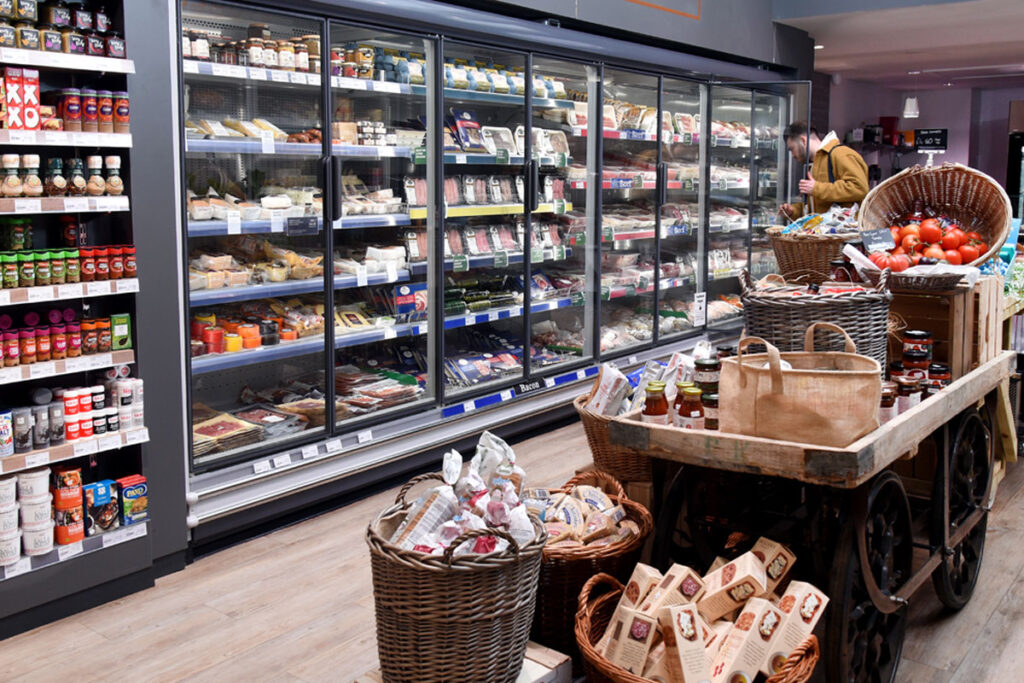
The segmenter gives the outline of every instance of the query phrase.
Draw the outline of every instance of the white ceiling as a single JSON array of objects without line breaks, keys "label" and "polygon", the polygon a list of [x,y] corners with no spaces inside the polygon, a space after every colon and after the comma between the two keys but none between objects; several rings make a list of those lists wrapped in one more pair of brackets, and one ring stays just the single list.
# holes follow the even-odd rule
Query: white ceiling
[{"label": "white ceiling", "polygon": [[823,48],[815,51],[815,70],[827,73],[837,73],[847,78],[870,81],[901,89],[942,87],[949,83],[954,87],[995,87],[1024,86],[1024,0],[971,0],[926,6],[858,12],[785,20],[781,22],[806,30]]}]

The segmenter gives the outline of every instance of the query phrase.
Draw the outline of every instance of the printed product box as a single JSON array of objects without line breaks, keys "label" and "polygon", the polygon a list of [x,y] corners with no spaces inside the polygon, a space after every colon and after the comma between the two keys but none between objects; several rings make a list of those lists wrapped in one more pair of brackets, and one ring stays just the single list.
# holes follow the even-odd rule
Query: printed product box
[{"label": "printed product box", "polygon": [[815,626],[824,612],[829,600],[825,594],[809,583],[792,581],[778,603],[778,608],[783,614],[783,621],[778,636],[764,661],[761,669],[767,676],[778,671],[792,652],[813,632]]},{"label": "printed product box", "polygon": [[775,640],[778,636],[783,616],[781,611],[766,600],[759,598],[751,598],[744,608],[715,659],[711,672],[713,683],[753,683],[768,653],[772,651]]},{"label": "printed product box", "polygon": [[[612,622],[620,615],[620,610],[637,608],[653,587],[657,585],[662,579],[662,575],[658,570],[643,563],[637,563],[633,572],[623,591],[613,616]],[[609,627],[595,649],[603,653],[610,637],[610,629]]]},{"label": "printed product box", "polygon": [[658,617],[665,646],[667,666],[675,681],[683,683],[707,683],[710,679],[710,668],[706,656],[705,639],[708,632],[695,605],[689,604],[662,608],[658,613]]},{"label": "printed product box", "polygon": [[750,598],[763,594],[766,587],[766,577],[763,564],[753,553],[748,552],[704,577],[706,593],[698,603],[698,607],[706,620],[713,622],[743,605]]},{"label": "printed product box", "polygon": [[705,594],[705,584],[694,570],[683,565],[675,564],[668,570],[659,584],[652,589],[641,605],[640,609],[643,613],[656,617],[659,609],[673,605],[695,603]]},{"label": "printed product box", "polygon": [[626,608],[617,613],[609,625],[610,637],[604,655],[611,662],[631,673],[641,675],[649,652],[653,645],[657,632],[657,620],[635,610]]},{"label": "printed product box", "polygon": [[772,593],[789,572],[796,560],[795,556],[787,547],[761,536],[750,551],[761,560],[765,567],[766,581],[766,589],[764,594],[758,597],[766,597]]}]

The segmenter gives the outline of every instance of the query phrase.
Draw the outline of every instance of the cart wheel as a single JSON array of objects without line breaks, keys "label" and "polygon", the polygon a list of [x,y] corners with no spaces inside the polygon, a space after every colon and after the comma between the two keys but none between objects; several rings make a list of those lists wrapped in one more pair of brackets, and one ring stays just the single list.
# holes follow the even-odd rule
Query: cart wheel
[{"label": "cart wheel", "polygon": [[[949,478],[948,482],[949,508],[949,533],[954,533],[976,509],[985,507],[992,473],[992,450],[989,432],[978,412],[971,409],[959,422],[954,437],[949,446]],[[947,554],[931,576],[939,600],[948,608],[959,610],[971,599],[980,572],[986,536],[988,516],[987,512],[962,541]],[[943,528],[945,521],[941,504],[933,504],[931,512],[931,544],[941,550],[945,541]],[[942,475],[937,472],[933,492],[933,501],[942,501]]]},{"label": "cart wheel", "polygon": [[911,576],[913,544],[909,503],[901,481],[893,472],[885,471],[873,480],[867,493],[866,514],[864,521],[854,519],[844,526],[835,557],[835,568],[830,578],[829,594],[832,598],[827,620],[827,681],[856,683],[889,683],[894,680],[903,645],[907,621],[905,606],[887,615],[877,609],[868,592],[859,558],[858,535],[863,533],[870,572],[883,594],[892,595]]}]

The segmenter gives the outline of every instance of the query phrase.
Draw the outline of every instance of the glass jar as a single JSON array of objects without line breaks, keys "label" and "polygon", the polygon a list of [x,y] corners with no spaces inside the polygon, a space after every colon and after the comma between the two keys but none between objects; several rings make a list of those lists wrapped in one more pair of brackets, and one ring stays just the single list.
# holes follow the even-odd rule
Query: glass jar
[{"label": "glass jar", "polygon": [[845,260],[841,258],[829,261],[829,265],[830,277],[832,281],[839,282],[850,282],[851,280],[850,274]]},{"label": "glass jar", "polygon": [[19,333],[20,359],[20,364],[32,364],[37,361],[36,348],[36,339],[34,330],[30,329],[21,329]]},{"label": "glass jar", "polygon": [[82,55],[86,54],[86,41],[83,33],[73,26],[64,27],[60,30],[62,38],[62,49],[63,53]]},{"label": "glass jar", "polygon": [[19,287],[30,287],[35,286],[35,261],[34,254],[27,252],[19,252],[17,256],[19,272]]},{"label": "glass jar", "polygon": [[263,40],[263,52],[264,66],[269,69],[275,69],[279,68],[277,42],[270,40]]},{"label": "glass jar", "polygon": [[82,282],[93,282],[96,278],[96,266],[94,250],[90,248],[83,248],[78,250],[80,255],[80,276]]},{"label": "glass jar", "polygon": [[922,350],[913,349],[909,350],[905,350],[902,357],[903,373],[904,377],[911,377],[920,380],[926,380],[928,376],[929,359],[927,353]]},{"label": "glass jar", "polygon": [[182,28],[182,53],[183,59],[192,59],[192,43],[189,30]]},{"label": "glass jar", "polygon": [[123,195],[124,189],[123,181],[120,174],[121,157],[116,155],[112,155],[105,157],[105,164],[107,173],[105,189],[108,195],[115,196]]},{"label": "glass jar", "polygon": [[36,345],[37,361],[42,362],[51,360],[51,344],[50,329],[47,325],[35,328],[35,333],[36,337],[35,341]]},{"label": "glass jar", "polygon": [[96,321],[92,319],[86,319],[81,321],[81,350],[83,355],[92,355],[98,352],[98,346],[99,340]]},{"label": "glass jar", "polygon": [[87,157],[87,164],[89,171],[89,175],[86,188],[87,194],[91,196],[101,196],[105,194],[106,190],[106,182],[103,177],[102,173],[103,161],[102,157],[94,155]]},{"label": "glass jar", "polygon": [[704,429],[709,430],[719,430],[719,398],[718,394],[708,394],[701,397],[704,413]]},{"label": "glass jar", "polygon": [[48,161],[48,168],[44,186],[45,195],[52,197],[64,197],[67,193],[67,182],[63,175],[63,164],[59,158],[50,158]]},{"label": "glass jar", "polygon": [[932,354],[934,342],[930,331],[922,330],[908,330],[903,333],[903,353],[912,350],[925,352],[928,360],[932,360]]},{"label": "glass jar", "polygon": [[310,72],[309,54],[309,50],[306,44],[299,39],[295,39],[294,43],[295,57],[295,70],[301,72]]},{"label": "glass jar", "polygon": [[716,347],[716,354],[718,359],[720,360],[724,358],[733,357],[736,355],[737,347],[735,346],[725,345]]},{"label": "glass jar", "polygon": [[57,53],[62,52],[63,46],[62,36],[60,29],[48,24],[39,24],[38,28],[40,32],[41,49],[48,52],[53,52]]},{"label": "glass jar", "polygon": [[35,282],[36,286],[45,286],[51,284],[51,276],[50,253],[47,251],[40,251],[35,253],[34,257],[35,269]]},{"label": "glass jar", "polygon": [[683,398],[674,420],[674,426],[684,429],[704,429],[704,412],[701,399],[702,393],[701,389],[694,387],[688,387],[683,390]]},{"label": "glass jar", "polygon": [[126,246],[123,248],[124,254],[124,278],[137,278],[136,248],[133,246]]},{"label": "glass jar", "polygon": [[899,414],[906,412],[919,404],[921,401],[922,396],[920,380],[908,377],[901,377],[896,380],[897,386],[897,405]]},{"label": "glass jar", "polygon": [[664,392],[665,388],[665,383],[660,381],[649,381],[645,388],[645,401],[641,416],[641,421],[646,423],[669,425],[669,408],[667,399]]},{"label": "glass jar", "polygon": [[114,280],[124,278],[124,251],[122,247],[116,246],[107,247],[108,254],[109,270],[109,279]]},{"label": "glass jar", "polygon": [[109,250],[105,247],[93,248],[95,268],[95,281],[106,281],[110,279]]},{"label": "glass jar", "polygon": [[111,91],[103,90],[97,91],[97,107],[98,131],[101,133],[113,133],[113,95]]},{"label": "glass jar", "polygon": [[51,283],[57,285],[66,283],[66,270],[65,261],[63,257],[63,250],[58,250],[54,251],[50,251],[50,267]]},{"label": "glass jar", "polygon": [[43,194],[43,183],[39,176],[40,158],[38,154],[26,154],[22,156],[22,191],[24,196],[29,197],[41,197]]},{"label": "glass jar", "polygon": [[93,13],[84,7],[84,0],[67,0],[71,13],[71,25],[80,31],[92,31],[94,28],[94,20]]},{"label": "glass jar", "polygon": [[[0,18],[0,47],[15,47],[17,43],[17,34],[14,26],[8,18]],[[2,4],[2,0],[0,0],[0,4]]]},{"label": "glass jar", "polygon": [[902,361],[893,361],[889,363],[888,370],[889,379],[894,381],[905,374]]},{"label": "glass jar", "polygon": [[126,58],[126,43],[124,38],[116,31],[111,31],[103,36],[105,47],[105,53],[107,57],[121,59]]},{"label": "glass jar", "polygon": [[65,0],[49,0],[42,5],[42,21],[59,28],[71,25],[72,21],[71,16],[71,11]]},{"label": "glass jar", "polygon": [[76,283],[81,282],[81,270],[80,251],[77,249],[64,250],[66,278],[67,283]]},{"label": "glass jar", "polygon": [[97,91],[90,89],[81,89],[82,115],[82,132],[98,132],[98,100]]},{"label": "glass jar", "polygon": [[5,367],[11,367],[20,365],[20,340],[18,331],[7,330],[3,334],[4,349],[3,358],[3,363]]},{"label": "glass jar", "polygon": [[65,131],[76,132],[81,131],[82,127],[82,95],[81,90],[74,88],[66,88],[61,90],[59,99],[58,114],[62,120]]},{"label": "glass jar", "polygon": [[109,318],[104,318],[95,320],[97,335],[97,349],[99,353],[106,353],[111,351],[112,338],[111,335],[111,323]]},{"label": "glass jar", "polygon": [[673,420],[680,410],[684,397],[684,390],[689,387],[695,387],[694,383],[690,381],[678,381],[675,385],[676,391],[675,398],[672,406],[670,415]]},{"label": "glass jar", "polygon": [[128,92],[124,91],[113,91],[114,117],[114,133],[119,134],[126,134],[130,132],[130,98]]},{"label": "glass jar", "polygon": [[0,255],[0,268],[2,268],[2,284],[4,289],[18,288],[19,284],[19,270],[16,254],[4,254]]},{"label": "glass jar", "polygon": [[91,56],[102,57],[106,55],[106,42],[105,37],[101,35],[94,30],[84,30],[83,34],[86,40],[86,55]]},{"label": "glass jar", "polygon": [[296,48],[295,44],[287,41],[279,41],[277,44],[277,54],[278,68],[287,71],[296,71]]},{"label": "glass jar", "polygon": [[54,360],[61,360],[67,357],[68,344],[66,329],[65,325],[61,324],[57,324],[50,327],[51,343],[51,353]]},{"label": "glass jar", "polygon": [[309,59],[310,63],[310,73],[320,74],[322,67],[322,61],[320,56],[316,55],[317,56],[311,55]]},{"label": "glass jar", "polygon": [[248,56],[249,65],[255,67],[265,67],[263,51],[263,42],[262,38],[257,38],[249,37],[245,43],[245,45]]},{"label": "glass jar", "polygon": [[25,21],[20,21],[15,24],[16,40],[16,47],[28,50],[40,50],[40,32],[31,22]]},{"label": "glass jar", "polygon": [[206,61],[210,61],[210,43],[209,38],[206,33],[199,31],[191,31],[192,53],[192,58],[197,60]]},{"label": "glass jar", "polygon": [[94,27],[96,31],[105,34],[111,32],[113,28],[112,18],[112,14],[108,12],[104,3],[100,1],[96,6],[93,12],[94,20]]},{"label": "glass jar", "polygon": [[951,369],[949,365],[941,363],[931,363],[928,368],[928,380],[927,378],[928,390],[927,395],[930,396],[949,386],[952,380]]},{"label": "glass jar", "polygon": [[718,358],[712,358],[696,359],[694,380],[697,387],[701,389],[703,393],[718,393],[718,386],[720,378],[721,364]]},{"label": "glass jar", "polygon": [[14,17],[14,0],[0,0],[0,18],[10,18]]},{"label": "glass jar", "polygon": [[262,40],[266,40],[271,38],[271,34],[267,24],[257,23],[251,23],[247,29],[247,38],[258,38]]},{"label": "glass jar", "polygon": [[4,177],[2,186],[0,186],[0,194],[5,197],[20,197],[22,194],[22,181],[19,172],[20,168],[20,157],[16,154],[4,154],[0,159],[4,169]]},{"label": "glass jar", "polygon": [[38,5],[38,0],[16,0],[14,18],[18,20],[23,20],[31,22],[35,22],[39,20]]},{"label": "glass jar", "polygon": [[67,356],[71,358],[81,357],[82,353],[81,324],[77,322],[68,322],[66,326],[67,332]]}]

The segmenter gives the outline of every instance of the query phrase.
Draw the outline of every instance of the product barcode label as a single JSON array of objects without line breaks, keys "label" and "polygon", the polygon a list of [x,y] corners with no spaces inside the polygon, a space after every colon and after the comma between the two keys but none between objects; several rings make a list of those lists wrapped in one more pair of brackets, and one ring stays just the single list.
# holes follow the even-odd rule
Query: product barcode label
[{"label": "product barcode label", "polygon": [[86,296],[95,296],[110,294],[110,285],[109,281],[94,282],[96,281],[86,283]]},{"label": "product barcode label", "polygon": [[288,72],[281,71],[275,70],[271,70],[270,73],[272,81],[281,83],[285,83],[289,82]]},{"label": "product barcode label", "polygon": [[361,444],[369,442],[373,440],[373,435],[372,430],[365,430],[357,433],[357,441]]},{"label": "product barcode label", "polygon": [[385,265],[387,280],[389,282],[393,282],[397,281],[398,277],[397,270],[397,264],[393,261],[386,261]]},{"label": "product barcode label", "polygon": [[64,200],[64,210],[67,212],[80,212],[89,210],[89,200],[86,198],[68,198]]},{"label": "product barcode label", "polygon": [[77,298],[83,296],[83,291],[82,284],[74,284],[57,285],[57,295],[59,299]]},{"label": "product barcode label", "polygon": [[12,144],[35,144],[37,141],[37,135],[35,131],[15,130],[10,130],[8,134],[8,141]]},{"label": "product barcode label", "polygon": [[0,306],[5,306],[10,304],[10,291],[6,290],[0,290]]},{"label": "product barcode label", "polygon": [[260,461],[253,464],[253,470],[255,474],[262,474],[271,471],[272,468],[271,463],[268,459],[263,461]]},{"label": "product barcode label", "polygon": [[23,557],[14,564],[4,568],[4,578],[9,579],[31,571],[31,557]]},{"label": "product barcode label", "polygon": [[92,355],[92,368],[100,368],[112,365],[112,354],[107,353]]},{"label": "product barcode label", "polygon": [[260,68],[252,68],[250,67],[248,71],[248,78],[252,80],[263,81],[267,81],[268,79],[267,70]]},{"label": "product barcode label", "polygon": [[116,289],[118,293],[133,293],[139,291],[139,281],[135,278],[129,278],[115,281]]},{"label": "product barcode label", "polygon": [[397,333],[393,326],[388,326],[384,328],[384,339],[388,340],[397,338]]},{"label": "product barcode label", "polygon": [[142,428],[129,431],[125,433],[125,444],[130,445],[147,442],[149,439],[149,432],[148,428]]},{"label": "product barcode label", "polygon": [[14,213],[37,213],[41,211],[41,199],[14,199]]},{"label": "product barcode label", "polygon": [[368,282],[368,278],[367,267],[364,265],[358,265],[356,271],[356,285],[359,287],[363,287],[367,286]]},{"label": "product barcode label", "polygon": [[183,73],[198,74],[199,72],[199,66],[198,62],[191,60],[183,60]]},{"label": "product barcode label", "polygon": [[28,301],[29,303],[53,300],[54,288],[46,286],[47,287],[34,287],[28,288]]},{"label": "product barcode label", "polygon": [[235,65],[228,65],[228,76],[235,78],[243,79],[247,78],[247,71],[246,67]]},{"label": "product barcode label", "polygon": [[83,371],[89,367],[89,363],[87,358],[80,357],[76,358],[70,358],[65,360],[65,372],[68,373],[79,372]]},{"label": "product barcode label", "polygon": [[401,89],[400,84],[388,82],[376,81],[374,84],[373,90],[375,91],[391,93],[400,93]]},{"label": "product barcode label", "polygon": [[635,355],[631,355],[628,360],[629,364],[634,364],[638,363],[638,357]]},{"label": "product barcode label", "polygon": [[467,155],[463,154],[455,154],[455,163],[458,164],[463,164],[463,165],[467,163]]},{"label": "product barcode label", "polygon": [[289,72],[290,78],[290,82],[294,84],[300,84],[304,85],[307,84],[307,79],[305,74],[301,72]]},{"label": "product barcode label", "polygon": [[340,439],[333,439],[326,442],[326,448],[328,453],[332,453],[340,451],[344,448]]},{"label": "product barcode label", "polygon": [[237,211],[232,211],[227,213],[227,233],[230,235],[234,235],[241,234],[241,214]]},{"label": "product barcode label", "polygon": [[0,383],[4,384],[19,381],[22,379],[22,371],[20,367],[15,367],[13,368],[8,368],[0,371]]},{"label": "product barcode label", "polygon": [[271,210],[271,232],[283,232],[284,228],[283,210]]},{"label": "product barcode label", "polygon": [[311,73],[307,75],[307,81],[309,85],[319,87],[321,84],[321,78],[320,74],[315,74]]},{"label": "product barcode label", "polygon": [[37,363],[29,365],[29,378],[33,379],[52,376],[52,375],[56,374],[56,364],[52,361],[49,362]]},{"label": "product barcode label", "polygon": [[261,131],[261,150],[263,154],[274,154],[275,152],[273,132],[271,131]]},{"label": "product barcode label", "polygon": [[212,75],[222,77],[227,77],[231,75],[229,69],[229,65],[218,63],[212,63],[211,66],[211,71]]},{"label": "product barcode label", "polygon": [[81,441],[74,444],[73,449],[74,456],[77,457],[94,454],[98,452],[98,441],[91,439]]},{"label": "product barcode label", "polygon": [[106,435],[97,439],[98,447],[98,451],[107,451],[120,448],[122,444],[122,439],[119,433]]},{"label": "product barcode label", "polygon": [[500,394],[501,401],[506,401],[510,400],[513,396],[512,390],[504,390]]},{"label": "product barcode label", "polygon": [[147,523],[140,523],[138,524],[130,525],[126,528],[124,541],[131,540],[145,536],[147,532]]}]

